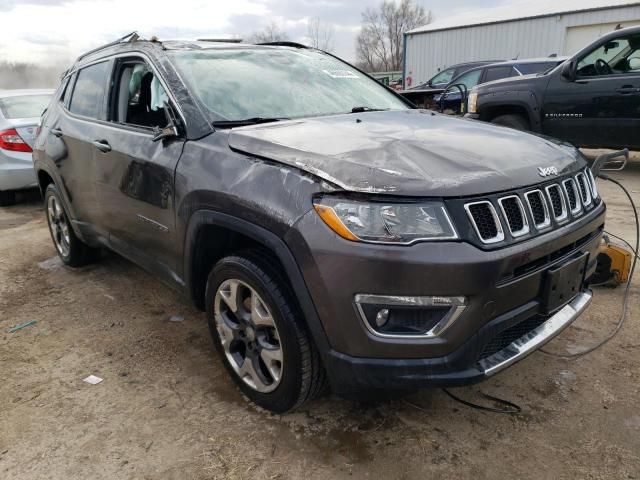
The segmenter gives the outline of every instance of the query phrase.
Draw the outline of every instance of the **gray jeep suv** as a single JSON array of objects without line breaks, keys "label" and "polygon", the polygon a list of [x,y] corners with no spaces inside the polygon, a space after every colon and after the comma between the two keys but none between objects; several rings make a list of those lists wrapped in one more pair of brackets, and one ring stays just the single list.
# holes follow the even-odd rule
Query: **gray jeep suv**
[{"label": "gray jeep suv", "polygon": [[313,398],[328,384],[339,394],[466,384],[488,378],[535,350],[576,319],[592,299],[587,283],[596,263],[594,254],[603,231],[605,208],[583,156],[574,147],[509,129],[412,109],[403,99],[357,69],[328,54],[296,44],[259,45],[146,41],[133,35],[81,56],[65,76],[45,115],[34,146],[34,161],[53,242],[64,263],[76,267],[95,259],[100,248],[110,248],[157,275],[206,310],[213,341],[233,380],[252,401],[272,411],[285,412]]}]

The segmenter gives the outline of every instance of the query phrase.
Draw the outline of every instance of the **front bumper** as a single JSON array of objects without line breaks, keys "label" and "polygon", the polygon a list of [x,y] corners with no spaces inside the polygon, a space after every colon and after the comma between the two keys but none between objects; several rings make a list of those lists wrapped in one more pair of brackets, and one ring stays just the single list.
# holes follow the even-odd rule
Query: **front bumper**
[{"label": "front bumper", "polygon": [[[536,327],[493,354],[469,364],[468,359],[474,348],[472,339],[455,352],[444,357],[422,359],[392,360],[350,357],[333,351],[329,354],[327,368],[330,372],[336,392],[344,394],[366,390],[410,389],[431,386],[455,386],[471,384],[481,381],[503,370],[532,353],[557,335],[581,315],[591,302],[592,294],[588,289],[577,295],[573,300]],[[479,337],[490,337],[493,330],[503,327],[515,319],[504,317],[477,332]]]},{"label": "front bumper", "polygon": [[[571,302],[549,316],[542,301],[544,279],[547,271],[582,253],[590,255],[584,278],[589,277],[596,267],[596,254],[604,226],[605,207],[603,203],[581,220],[535,238],[493,251],[484,251],[466,242],[434,242],[402,247],[356,243],[339,238],[312,213],[300,219],[288,242],[300,266],[330,345],[329,351],[324,352],[325,364],[334,389],[339,392],[368,387],[383,388],[406,388],[471,383],[496,373],[536,349],[573,321],[587,306],[590,295],[585,284]],[[357,294],[421,296],[459,296],[468,299],[464,312],[443,334],[433,338],[385,338],[375,335],[365,327],[354,303]],[[487,355],[487,346],[505,332],[511,334],[508,352],[492,351]],[[525,327],[521,334],[514,337],[512,332]],[[549,258],[547,263],[539,263],[541,258]]]},{"label": "front bumper", "polygon": [[17,190],[25,189],[37,186],[37,180],[31,153],[0,150],[0,191]]}]

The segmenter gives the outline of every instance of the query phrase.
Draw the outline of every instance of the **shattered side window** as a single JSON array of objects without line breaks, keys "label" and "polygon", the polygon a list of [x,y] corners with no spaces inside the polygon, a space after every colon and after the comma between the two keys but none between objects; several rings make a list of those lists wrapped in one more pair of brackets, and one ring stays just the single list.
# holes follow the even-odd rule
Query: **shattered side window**
[{"label": "shattered side window", "polygon": [[247,48],[243,49],[214,49],[203,51],[175,51],[170,53],[176,66],[191,89],[209,111],[213,121],[238,120],[257,117],[274,118],[297,118],[350,112],[355,106],[376,109],[407,109],[406,104],[381,85],[348,65],[331,56],[313,50],[293,49]]}]

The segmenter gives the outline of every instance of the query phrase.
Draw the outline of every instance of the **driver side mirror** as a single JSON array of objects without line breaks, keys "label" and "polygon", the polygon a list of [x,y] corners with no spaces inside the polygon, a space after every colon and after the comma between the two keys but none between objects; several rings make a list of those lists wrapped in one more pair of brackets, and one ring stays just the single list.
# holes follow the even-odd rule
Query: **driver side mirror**
[{"label": "driver side mirror", "polygon": [[568,60],[563,64],[561,72],[562,77],[571,82],[575,81],[576,77],[576,63],[572,60]]},{"label": "driver side mirror", "polygon": [[640,70],[640,58],[638,57],[632,57],[634,58],[630,58],[628,62],[629,68],[631,70]]},{"label": "driver side mirror", "polygon": [[172,110],[167,101],[163,101],[163,109],[165,116],[167,122],[165,128],[155,127],[153,133],[152,141],[155,142],[165,139],[179,136],[179,132],[176,119],[174,118]]}]

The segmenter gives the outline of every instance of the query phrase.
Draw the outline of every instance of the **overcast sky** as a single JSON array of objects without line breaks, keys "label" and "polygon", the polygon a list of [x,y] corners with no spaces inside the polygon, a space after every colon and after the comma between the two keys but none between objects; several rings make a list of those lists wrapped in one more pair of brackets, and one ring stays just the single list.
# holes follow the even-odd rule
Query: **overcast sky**
[{"label": "overcast sky", "polygon": [[[107,0],[0,0],[0,59],[12,61],[33,61],[41,63],[69,63],[81,52],[136,30],[144,36],[156,35],[160,38],[192,38],[234,35],[245,37],[273,21],[279,23],[292,40],[304,42],[309,19],[317,17],[334,28],[335,53],[349,60],[355,58],[354,41],[360,26],[361,13],[367,7],[380,5],[380,0]],[[463,10],[474,10],[502,4],[511,4],[520,0],[420,0],[422,5],[431,10],[440,19]]]}]

